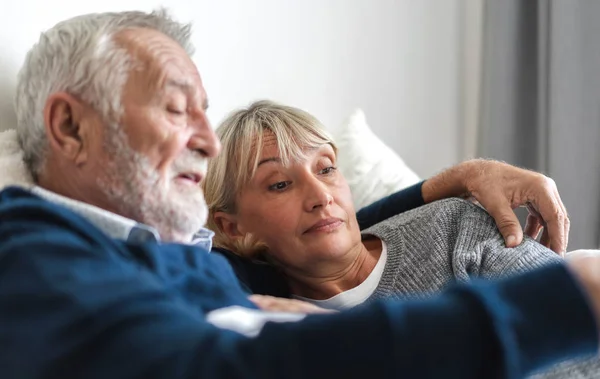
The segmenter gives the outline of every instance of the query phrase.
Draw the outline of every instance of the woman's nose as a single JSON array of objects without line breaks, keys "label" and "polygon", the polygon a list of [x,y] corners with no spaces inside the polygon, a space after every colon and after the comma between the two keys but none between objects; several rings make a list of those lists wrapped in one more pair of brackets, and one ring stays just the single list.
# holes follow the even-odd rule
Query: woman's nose
[{"label": "woman's nose", "polygon": [[306,197],[305,207],[306,211],[310,212],[320,208],[325,208],[333,203],[333,196],[329,189],[326,185],[315,178],[305,186],[307,192]]}]

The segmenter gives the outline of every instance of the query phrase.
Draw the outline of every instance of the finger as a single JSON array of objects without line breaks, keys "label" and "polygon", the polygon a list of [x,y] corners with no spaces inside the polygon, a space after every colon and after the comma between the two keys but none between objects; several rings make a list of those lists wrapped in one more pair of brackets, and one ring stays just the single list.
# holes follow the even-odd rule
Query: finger
[{"label": "finger", "polygon": [[253,302],[263,302],[273,298],[273,297],[266,295],[261,295],[255,294],[248,296],[249,297],[247,298]]},{"label": "finger", "polygon": [[288,307],[296,312],[301,313],[312,313],[317,312],[321,309],[315,305],[310,303],[294,299],[290,299],[286,301],[282,301],[282,305],[284,306],[284,311]]},{"label": "finger", "polygon": [[292,306],[288,304],[286,305],[279,302],[274,301],[270,300],[261,300],[257,300],[253,302],[263,311],[277,312],[281,312],[298,313],[297,307]]},{"label": "finger", "polygon": [[557,253],[561,255],[565,252],[566,248],[566,241],[564,237],[565,230],[561,216],[553,216],[553,218],[546,219],[546,226],[544,229],[540,243]]},{"label": "finger", "polygon": [[570,229],[570,221],[566,207],[563,203],[557,188],[554,189],[555,195],[557,199],[558,204],[560,205],[564,215],[565,215],[564,228],[564,246],[562,251],[566,252],[567,251]]},{"label": "finger", "polygon": [[270,302],[261,295],[252,295],[248,297],[248,299],[260,308],[262,309]]},{"label": "finger", "polygon": [[523,236],[523,232],[520,224],[513,210],[504,195],[499,197],[481,199],[480,202],[488,212],[494,219],[500,232],[504,239],[507,247],[516,247],[522,242]]},{"label": "finger", "polygon": [[[541,239],[540,238],[540,243],[545,246],[549,248],[550,248],[551,239],[547,228],[544,228]],[[556,252],[561,256],[563,256],[562,252]]]},{"label": "finger", "polygon": [[561,211],[564,216],[563,227],[564,225],[564,245],[562,248],[562,252],[566,252],[568,244],[569,235],[570,227],[570,222],[565,204],[563,203],[557,188],[555,184],[553,190],[556,201],[561,210]]},{"label": "finger", "polygon": [[[536,209],[535,205],[531,202],[527,202],[526,207],[529,212],[527,224],[530,222],[530,216],[537,219],[543,229],[544,232],[540,241],[541,244],[549,248],[550,248],[551,241],[547,226],[542,218],[541,214]],[[564,256],[563,251],[556,252],[561,256]],[[537,235],[539,235],[539,231],[538,229]]]},{"label": "finger", "polygon": [[559,198],[555,196],[545,196],[539,198],[539,202],[537,205],[534,201],[533,204],[540,214],[545,224],[544,233],[547,233],[547,243],[543,244],[557,253],[563,253],[566,249],[565,229],[566,215],[563,210],[562,203]]},{"label": "finger", "polygon": [[248,298],[261,309],[267,311],[297,313],[331,313],[335,311],[322,308],[310,303],[294,299],[288,299],[262,295],[252,295]]},{"label": "finger", "polygon": [[277,302],[275,297],[268,296],[264,295],[252,295],[248,298],[261,309],[266,310],[272,310],[275,308],[279,307],[278,302]]},{"label": "finger", "polygon": [[525,234],[534,239],[537,239],[543,226],[541,220],[537,217],[534,215],[530,213],[527,217],[526,224],[524,230],[524,234]]},{"label": "finger", "polygon": [[303,304],[301,310],[302,308],[302,313],[318,314],[327,313],[333,313],[337,312],[335,310],[325,309],[310,303],[302,302]]}]

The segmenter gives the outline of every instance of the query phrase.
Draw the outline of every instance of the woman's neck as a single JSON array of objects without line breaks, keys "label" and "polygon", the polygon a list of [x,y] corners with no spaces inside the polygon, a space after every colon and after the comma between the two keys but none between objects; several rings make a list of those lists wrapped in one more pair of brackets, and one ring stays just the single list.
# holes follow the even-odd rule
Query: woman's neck
[{"label": "woman's neck", "polygon": [[326,265],[325,273],[322,271],[315,275],[314,273],[287,273],[292,294],[316,300],[322,300],[330,298],[338,294],[356,287],[365,281],[375,267],[381,255],[382,249],[382,241],[378,238],[369,236],[348,253],[344,259],[331,265]]}]

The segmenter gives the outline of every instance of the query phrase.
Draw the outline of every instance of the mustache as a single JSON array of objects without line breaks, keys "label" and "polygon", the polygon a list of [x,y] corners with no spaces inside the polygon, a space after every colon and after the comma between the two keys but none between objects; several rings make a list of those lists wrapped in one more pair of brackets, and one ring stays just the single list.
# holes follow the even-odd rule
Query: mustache
[{"label": "mustache", "polygon": [[202,157],[198,154],[190,151],[186,151],[186,152],[177,157],[173,162],[172,167],[173,175],[176,176],[182,173],[190,173],[188,172],[200,173],[204,177],[206,174],[208,163],[208,159]]}]

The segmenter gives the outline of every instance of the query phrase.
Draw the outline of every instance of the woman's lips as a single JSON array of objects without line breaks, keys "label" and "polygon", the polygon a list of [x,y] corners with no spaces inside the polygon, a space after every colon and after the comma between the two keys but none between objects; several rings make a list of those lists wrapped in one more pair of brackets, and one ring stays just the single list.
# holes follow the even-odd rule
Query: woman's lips
[{"label": "woman's lips", "polygon": [[331,232],[335,230],[341,226],[343,222],[341,219],[335,218],[327,218],[319,221],[305,231],[305,235],[307,233]]}]

